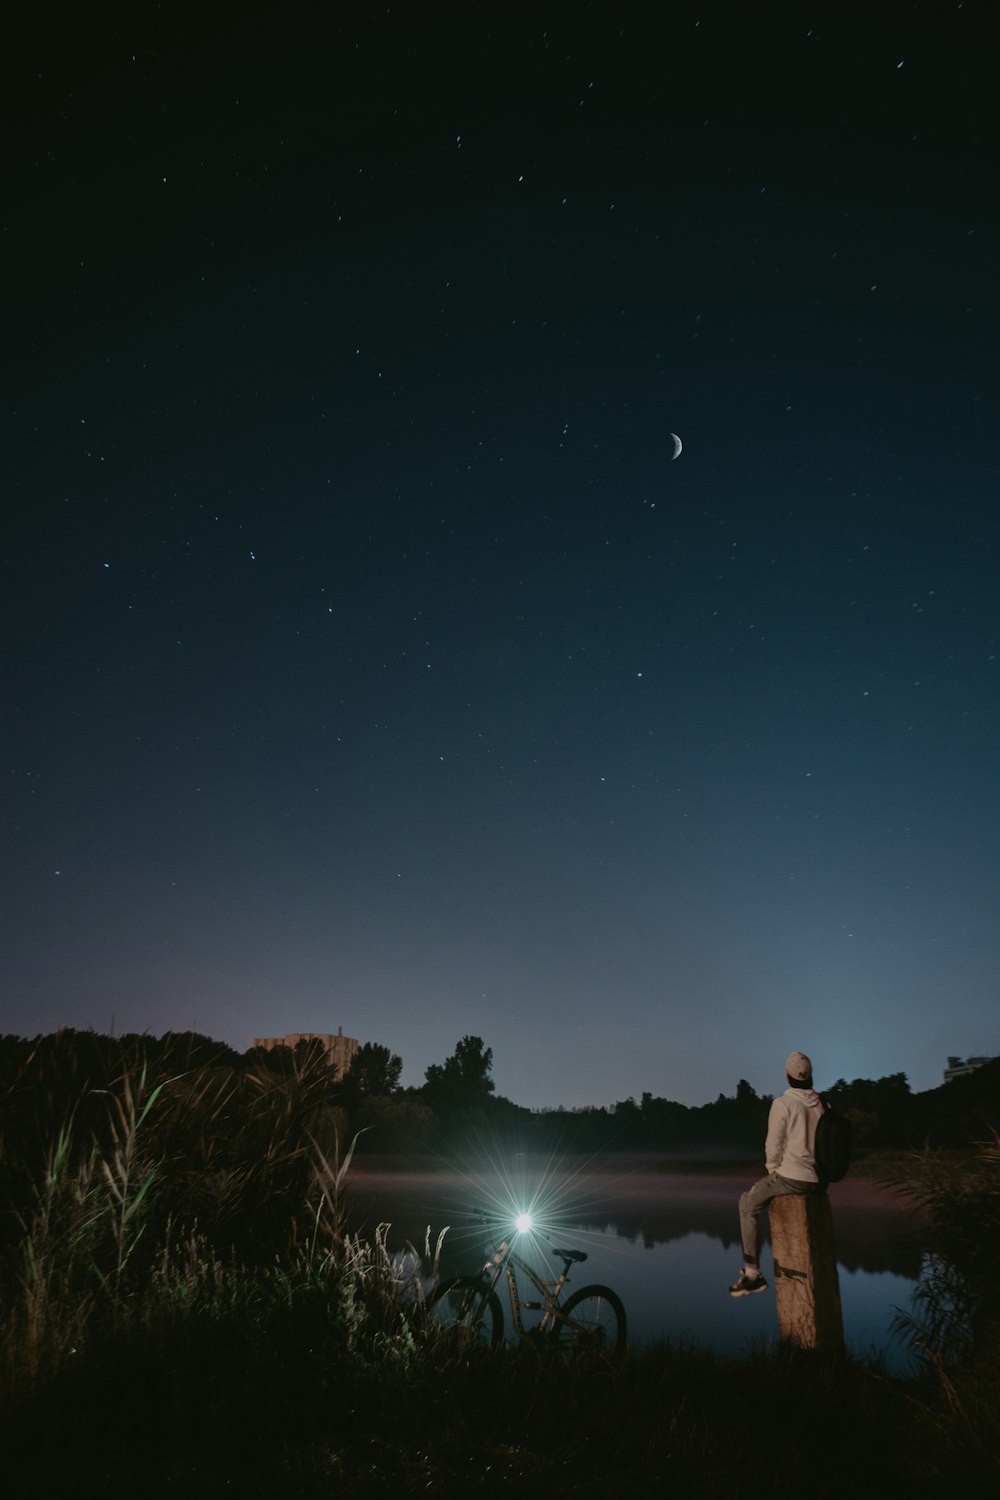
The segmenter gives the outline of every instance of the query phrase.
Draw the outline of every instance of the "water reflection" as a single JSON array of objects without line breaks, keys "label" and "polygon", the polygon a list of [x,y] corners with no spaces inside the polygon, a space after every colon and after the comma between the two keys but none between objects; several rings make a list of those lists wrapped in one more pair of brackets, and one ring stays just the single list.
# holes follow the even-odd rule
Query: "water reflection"
[{"label": "water reflection", "polygon": [[[433,1239],[446,1225],[442,1273],[468,1272],[482,1263],[494,1237],[477,1215],[485,1208],[497,1226],[531,1199],[544,1219],[547,1198],[549,1234],[588,1252],[588,1261],[574,1271],[575,1284],[602,1281],[617,1289],[627,1307],[630,1337],[637,1344],[663,1338],[733,1356],[777,1337],[773,1294],[732,1300],[726,1292],[740,1265],[736,1200],[753,1173],[588,1172],[571,1174],[540,1191],[541,1177],[522,1167],[514,1184],[508,1174],[362,1171],[353,1175],[350,1199],[352,1222],[363,1231],[382,1221],[391,1223],[390,1244],[423,1246],[428,1229]],[[908,1309],[922,1262],[918,1227],[903,1201],[860,1181],[831,1187],[846,1339],[855,1355],[884,1357],[889,1369],[902,1374],[911,1365],[908,1350],[890,1331],[897,1309]],[[762,1268],[769,1281],[773,1279],[765,1230]]]}]

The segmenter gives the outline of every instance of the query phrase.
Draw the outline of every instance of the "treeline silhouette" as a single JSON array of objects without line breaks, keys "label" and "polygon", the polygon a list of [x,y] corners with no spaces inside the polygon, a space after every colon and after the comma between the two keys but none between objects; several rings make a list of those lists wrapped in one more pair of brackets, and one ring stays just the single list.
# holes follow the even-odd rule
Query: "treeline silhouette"
[{"label": "treeline silhouette", "polygon": [[[465,1036],[445,1063],[430,1065],[421,1088],[400,1087],[401,1059],[380,1043],[365,1043],[344,1078],[333,1074],[319,1040],[240,1053],[225,1043],[194,1032],[113,1036],[65,1029],[33,1038],[0,1036],[0,1169],[8,1192],[16,1179],[35,1180],[56,1132],[69,1127],[78,1150],[95,1138],[105,1148],[115,1127],[108,1101],[120,1101],[124,1079],[134,1091],[140,1081],[144,1101],[157,1092],[143,1125],[150,1151],[171,1162],[188,1161],[208,1195],[198,1212],[208,1215],[238,1182],[242,1194],[255,1179],[261,1179],[260,1215],[268,1217],[261,1162],[305,1156],[310,1142],[325,1152],[342,1149],[356,1135],[359,1154],[442,1152],[469,1135],[511,1138],[518,1149],[702,1153],[739,1158],[760,1156],[770,1100],[740,1079],[733,1094],[696,1107],[645,1092],[607,1107],[530,1110],[494,1093],[491,1051],[478,1037]],[[839,1080],[824,1093],[852,1120],[857,1152],[879,1147],[960,1146],[1000,1128],[1000,1060],[925,1093],[913,1094],[903,1072],[876,1079]],[[303,1184],[310,1169],[302,1160]]]}]

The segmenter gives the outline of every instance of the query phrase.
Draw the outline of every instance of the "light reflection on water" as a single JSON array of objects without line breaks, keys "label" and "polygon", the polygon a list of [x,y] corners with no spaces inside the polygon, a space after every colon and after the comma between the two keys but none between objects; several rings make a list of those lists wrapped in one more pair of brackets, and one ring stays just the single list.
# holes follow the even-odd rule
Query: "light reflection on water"
[{"label": "light reflection on water", "polygon": [[[710,1349],[723,1356],[738,1357],[777,1338],[770,1248],[764,1235],[762,1269],[772,1287],[762,1295],[733,1299],[727,1292],[741,1265],[735,1199],[753,1178],[752,1168],[747,1174],[593,1173],[556,1193],[558,1208],[549,1225],[549,1239],[587,1251],[588,1260],[572,1268],[570,1288],[600,1281],[616,1289],[626,1306],[630,1340],[639,1345],[660,1339]],[[908,1348],[890,1329],[898,1309],[909,1310],[920,1267],[920,1249],[912,1218],[900,1202],[862,1182],[848,1182],[831,1188],[845,1334],[849,1350],[863,1358],[882,1357],[889,1372],[903,1374],[912,1366]],[[474,1215],[491,1204],[498,1224],[517,1210],[531,1183],[522,1182],[515,1192],[488,1174],[364,1172],[354,1174],[351,1196],[354,1222],[363,1230],[382,1220],[391,1223],[390,1244],[423,1246],[428,1228],[433,1239],[446,1224],[442,1274],[469,1273],[481,1267],[496,1238]],[[529,1261],[547,1275],[544,1241],[521,1245]]]}]

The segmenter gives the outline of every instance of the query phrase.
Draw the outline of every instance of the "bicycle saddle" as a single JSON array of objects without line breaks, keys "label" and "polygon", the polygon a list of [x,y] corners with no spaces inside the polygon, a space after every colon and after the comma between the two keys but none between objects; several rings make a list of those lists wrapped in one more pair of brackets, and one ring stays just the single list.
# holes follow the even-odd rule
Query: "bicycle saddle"
[{"label": "bicycle saddle", "polygon": [[553,1246],[552,1251],[553,1255],[568,1261],[579,1262],[585,1261],[588,1257],[586,1252],[570,1249],[563,1249]]}]

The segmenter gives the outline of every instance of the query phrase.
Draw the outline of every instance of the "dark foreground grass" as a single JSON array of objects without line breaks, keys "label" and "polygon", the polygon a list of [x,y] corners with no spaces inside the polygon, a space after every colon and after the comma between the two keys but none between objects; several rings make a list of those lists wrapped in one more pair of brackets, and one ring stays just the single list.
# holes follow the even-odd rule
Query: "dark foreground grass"
[{"label": "dark foreground grass", "polygon": [[319,1282],[285,1299],[258,1297],[256,1308],[204,1311],[93,1340],[55,1376],[7,1398],[2,1433],[4,1493],[19,1500],[65,1496],[215,1496],[458,1495],[507,1491],[521,1495],[658,1496],[666,1487],[683,1496],[819,1496],[952,1495],[960,1485],[995,1483],[998,1467],[997,1408],[982,1377],[960,1384],[929,1375],[923,1385],[893,1381],[851,1360],[785,1352],[725,1363],[695,1352],[661,1347],[621,1358],[549,1356],[530,1349],[457,1350],[434,1330],[421,1332],[412,1310],[398,1333],[352,1327]]}]

